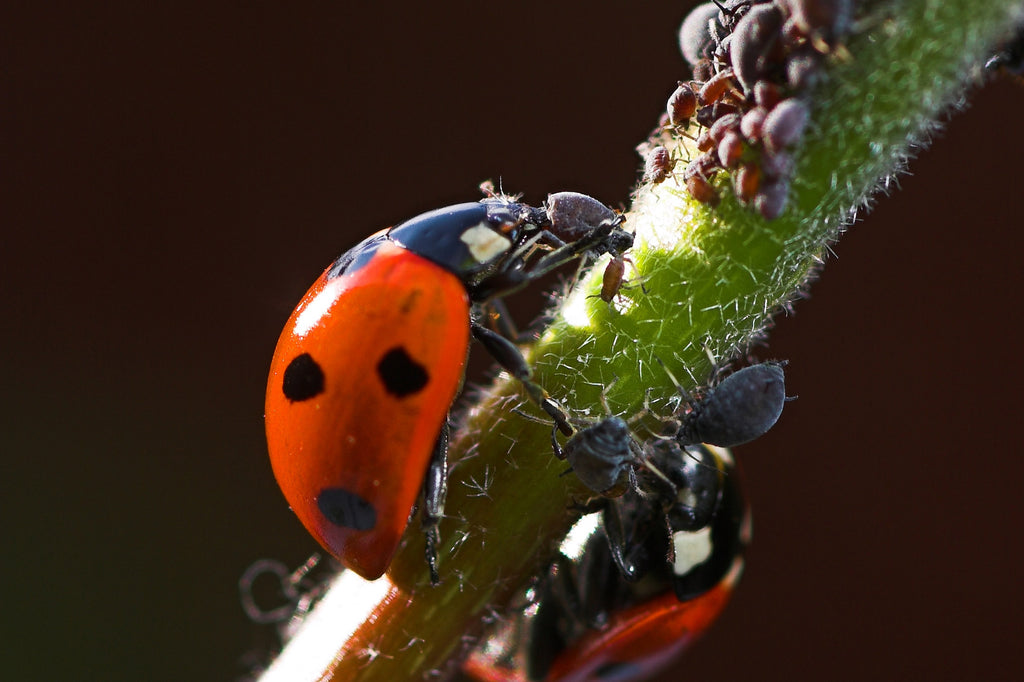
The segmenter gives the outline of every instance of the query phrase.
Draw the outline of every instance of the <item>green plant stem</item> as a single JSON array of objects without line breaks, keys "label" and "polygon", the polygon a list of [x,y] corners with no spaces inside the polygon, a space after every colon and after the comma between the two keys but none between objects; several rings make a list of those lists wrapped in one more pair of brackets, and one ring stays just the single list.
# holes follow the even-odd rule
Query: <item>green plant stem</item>
[{"label": "green plant stem", "polygon": [[[829,245],[852,215],[928,138],[942,116],[961,99],[995,43],[1007,35],[1013,19],[1021,16],[1020,0],[909,0],[892,4],[878,3],[847,43],[848,57],[831,59],[825,80],[814,93],[811,126],[800,149],[788,207],[780,218],[768,223],[726,194],[715,210],[694,202],[674,179],[639,189],[625,223],[638,234],[630,279],[644,284],[624,290],[624,304],[612,306],[588,295],[600,290],[600,267],[583,280],[532,352],[536,379],[577,418],[601,418],[604,391],[613,412],[629,416],[639,410],[649,389],[653,411],[664,414],[675,390],[658,359],[688,388],[704,383],[715,363],[726,362],[763,336],[772,315],[792,302],[815,273]],[[442,586],[427,585],[422,536],[414,522],[389,574],[398,587],[350,641],[338,641],[334,668],[323,679],[368,682],[430,678],[430,671],[446,671],[484,617],[501,609],[544,566],[576,515],[567,508],[587,495],[550,452],[550,428],[513,412],[512,407],[541,416],[537,409],[523,401],[518,384],[502,379],[478,399],[451,446],[452,468],[446,518],[440,528]],[[681,138],[666,142],[677,160],[688,157]]]}]

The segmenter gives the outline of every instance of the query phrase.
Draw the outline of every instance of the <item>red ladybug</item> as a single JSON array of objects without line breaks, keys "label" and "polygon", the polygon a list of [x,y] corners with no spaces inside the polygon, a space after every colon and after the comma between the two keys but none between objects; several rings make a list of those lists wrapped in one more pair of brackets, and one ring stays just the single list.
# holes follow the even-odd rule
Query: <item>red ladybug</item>
[{"label": "red ladybug", "polygon": [[[502,196],[491,196],[480,202],[461,204],[433,211],[371,236],[337,259],[310,288],[286,323],[272,360],[266,396],[266,429],[272,468],[287,501],[310,533],[337,559],[366,579],[377,579],[388,567],[418,496],[423,493],[422,514],[432,581],[436,582],[436,524],[443,511],[446,479],[447,412],[461,387],[471,332],[526,387],[527,393],[557,421],[563,432],[572,433],[561,410],[530,378],[530,370],[512,342],[472,321],[476,305],[509,292],[583,254],[619,253],[632,245],[632,236],[620,228],[618,215],[588,196],[589,220],[585,225],[550,208],[534,208]],[[560,196],[580,203],[582,195],[563,193],[550,197],[549,207],[561,207]]]},{"label": "red ladybug", "polygon": [[644,680],[668,668],[682,652],[711,625],[725,607],[743,568],[742,554],[749,537],[749,516],[737,481],[738,476],[728,452],[697,445],[684,454],[678,443],[670,439],[652,439],[643,447],[678,487],[675,495],[662,494],[641,479],[648,492],[629,491],[617,502],[608,504],[600,527],[597,514],[586,515],[570,533],[557,560],[534,588],[528,606],[490,631],[463,664],[464,672],[480,682],[576,682],[603,680],[620,682]]}]

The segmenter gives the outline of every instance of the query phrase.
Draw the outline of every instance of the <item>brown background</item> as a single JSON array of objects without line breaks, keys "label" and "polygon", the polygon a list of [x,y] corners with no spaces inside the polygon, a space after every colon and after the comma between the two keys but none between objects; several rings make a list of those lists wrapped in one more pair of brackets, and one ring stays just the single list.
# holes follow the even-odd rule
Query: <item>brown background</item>
[{"label": "brown background", "polygon": [[[673,2],[645,3],[641,12],[584,2],[537,2],[514,4],[362,3],[362,7],[269,8],[261,3],[198,3],[162,13],[130,3],[119,9],[4,10],[0,60],[2,350],[2,678],[7,679],[224,680],[244,671],[237,661],[262,639],[240,611],[235,581],[249,563],[265,555],[298,565],[314,547],[277,493],[266,458],[261,419],[265,373],[280,326],[303,291],[327,263],[363,235],[428,208],[477,198],[476,183],[492,176],[535,203],[550,191],[572,188],[615,202],[626,200],[640,163],[632,148],[648,132],[683,69],[673,34],[686,9]],[[747,578],[725,617],[668,679],[1009,679],[1024,668],[1018,617],[1022,606],[1019,492],[1024,468],[1019,450],[1020,360],[1022,88],[1003,81],[985,89],[901,180],[902,189],[851,230],[793,318],[781,319],[765,355],[790,358],[789,391],[800,396],[770,436],[740,450],[757,516]]]}]

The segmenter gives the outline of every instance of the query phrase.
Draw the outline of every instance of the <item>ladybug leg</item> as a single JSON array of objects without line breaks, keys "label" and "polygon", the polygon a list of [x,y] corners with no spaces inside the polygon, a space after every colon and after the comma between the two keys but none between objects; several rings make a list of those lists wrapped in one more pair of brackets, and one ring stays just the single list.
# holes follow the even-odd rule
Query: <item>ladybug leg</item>
[{"label": "ladybug leg", "polygon": [[531,280],[542,276],[556,269],[570,261],[592,252],[595,256],[610,252],[617,255],[629,249],[633,242],[633,235],[618,227],[618,222],[610,221],[593,230],[590,234],[582,238],[555,249],[534,262],[525,274],[526,278]]},{"label": "ladybug leg", "polygon": [[506,258],[503,267],[497,272],[479,282],[470,288],[471,298],[476,301],[485,301],[495,296],[510,294],[539,278],[578,258],[585,260],[608,253],[618,256],[632,247],[635,236],[619,227],[620,220],[607,222],[595,228],[587,235],[577,240],[557,247],[530,263],[525,262],[532,256],[531,251],[536,246],[537,238],[531,239]]},{"label": "ladybug leg", "polygon": [[522,330],[518,329],[512,316],[502,298],[493,298],[481,306],[489,322],[488,327],[518,344],[528,344],[536,341],[545,328],[555,320],[553,314],[550,309],[531,322],[527,328]]},{"label": "ladybug leg", "polygon": [[559,430],[566,435],[572,435],[575,431],[569,423],[567,414],[548,394],[543,388],[531,380],[532,372],[518,348],[509,340],[497,333],[474,322],[471,325],[473,336],[480,341],[497,362],[523,385],[529,397],[554,420]]},{"label": "ladybug leg", "polygon": [[644,573],[628,555],[630,547],[623,525],[622,515],[617,500],[606,506],[602,514],[602,523],[612,559],[624,579],[630,582],[638,581]]},{"label": "ladybug leg", "polygon": [[425,537],[425,552],[430,574],[431,584],[435,586],[440,582],[437,563],[437,550],[439,542],[438,524],[443,515],[447,489],[447,453],[450,427],[446,420],[437,439],[424,481],[422,491],[423,501],[421,519],[421,523]]},{"label": "ladybug leg", "polygon": [[567,616],[572,616],[577,612],[566,609],[564,596],[578,603],[572,594],[574,588],[574,581],[571,575],[571,562],[563,555],[559,554],[540,580],[536,611],[529,623],[529,630],[527,638],[526,672],[529,680],[546,680],[551,667],[568,645],[561,624]]},{"label": "ladybug leg", "polygon": [[566,456],[557,439],[558,429],[557,423],[552,428],[550,439],[551,439],[552,450],[556,458],[560,460],[565,460]]},{"label": "ladybug leg", "polygon": [[499,298],[495,298],[490,300],[482,306],[484,316],[488,323],[488,327],[508,339],[513,339],[519,342],[529,342],[529,338],[521,338],[520,333],[515,324],[503,300]]}]

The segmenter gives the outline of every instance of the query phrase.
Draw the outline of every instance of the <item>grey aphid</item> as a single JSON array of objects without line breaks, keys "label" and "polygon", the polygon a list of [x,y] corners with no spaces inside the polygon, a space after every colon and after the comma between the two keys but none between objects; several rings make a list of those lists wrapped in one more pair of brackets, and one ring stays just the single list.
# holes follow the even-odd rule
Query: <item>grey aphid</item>
[{"label": "grey aphid", "polygon": [[732,447],[752,441],[770,430],[781,414],[786,399],[783,364],[774,362],[766,362],[744,368],[732,374],[715,387],[701,400],[693,404],[691,412],[684,417],[675,438],[684,446],[700,443],[705,443],[725,447]]}]

